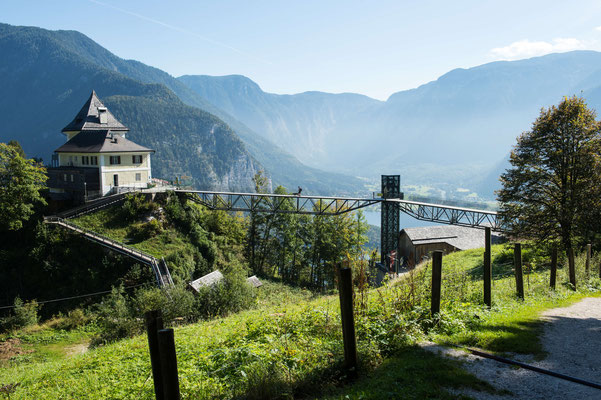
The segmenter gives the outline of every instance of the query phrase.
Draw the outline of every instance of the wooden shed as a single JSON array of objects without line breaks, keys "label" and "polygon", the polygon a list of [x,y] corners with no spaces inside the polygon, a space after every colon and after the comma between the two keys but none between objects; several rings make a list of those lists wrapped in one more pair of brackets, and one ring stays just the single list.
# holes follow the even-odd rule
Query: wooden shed
[{"label": "wooden shed", "polygon": [[[485,235],[484,230],[480,229],[449,225],[434,226],[413,228],[408,228],[401,230],[399,238],[399,248],[401,257],[403,257],[405,265],[411,267],[416,265],[424,259],[429,257],[432,252],[436,250],[440,250],[447,254],[454,251],[471,249],[484,247],[485,243]],[[494,243],[500,243],[502,238],[493,234],[491,240]]]}]

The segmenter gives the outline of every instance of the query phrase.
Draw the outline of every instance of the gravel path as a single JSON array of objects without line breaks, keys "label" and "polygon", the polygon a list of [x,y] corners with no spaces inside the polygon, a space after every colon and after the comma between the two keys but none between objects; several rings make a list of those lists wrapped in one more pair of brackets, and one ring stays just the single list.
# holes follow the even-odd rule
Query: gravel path
[{"label": "gravel path", "polygon": [[[543,347],[548,354],[544,360],[536,361],[530,356],[514,355],[509,358],[592,382],[601,384],[601,298],[587,298],[569,307],[548,310],[542,314],[542,319],[546,322],[542,339]],[[507,395],[493,395],[470,390],[460,392],[476,399],[535,399],[556,400],[573,399],[601,399],[601,390],[578,384],[471,355],[459,350],[451,349],[427,343],[423,348],[465,361],[464,366],[469,372],[490,383],[499,390],[506,390],[512,393]]]}]

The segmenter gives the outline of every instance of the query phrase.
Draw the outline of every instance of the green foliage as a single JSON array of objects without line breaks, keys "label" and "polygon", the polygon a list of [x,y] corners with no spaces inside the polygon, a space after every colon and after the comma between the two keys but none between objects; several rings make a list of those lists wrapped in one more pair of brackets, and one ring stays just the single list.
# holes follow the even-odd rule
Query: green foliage
[{"label": "green foliage", "polygon": [[90,322],[91,318],[82,308],[75,308],[75,309],[68,311],[67,315],[59,320],[56,328],[67,330],[72,330],[83,327]]},{"label": "green foliage", "polygon": [[111,342],[122,338],[134,336],[142,331],[142,324],[137,319],[131,305],[132,303],[122,287],[113,288],[111,293],[103,298],[101,302],[95,306],[94,313],[96,317],[96,323],[100,329],[99,335],[94,342],[98,344]]},{"label": "green foliage", "polygon": [[8,145],[0,142],[0,230],[18,230],[22,228],[24,223],[34,214],[34,206],[47,204],[39,192],[44,188],[47,178],[45,174],[46,170],[42,165],[31,159],[26,159],[20,155],[19,148],[13,145]]},{"label": "green foliage", "polygon": [[224,316],[250,307],[255,304],[255,289],[245,281],[245,279],[239,274],[227,274],[222,281],[207,287],[201,287],[199,292],[196,297],[196,305],[197,311],[201,317],[208,318],[219,316]]},{"label": "green foliage", "polygon": [[35,300],[25,303],[17,296],[14,301],[14,307],[11,311],[10,315],[0,320],[0,327],[4,330],[12,330],[27,327],[36,324],[38,321],[38,315],[39,305]]},{"label": "green foliage", "polygon": [[195,299],[193,294],[184,287],[180,285],[163,289],[155,288],[141,289],[137,291],[133,302],[139,318],[147,312],[153,310],[161,310],[164,321],[169,322],[174,320],[180,318],[190,321],[196,320],[199,314],[195,306]]},{"label": "green foliage", "polygon": [[161,233],[163,229],[160,222],[155,219],[150,220],[150,221],[142,223],[136,223],[129,226],[128,233],[129,237],[130,237],[136,241],[142,241],[150,239],[156,236]]},{"label": "green foliage", "polygon": [[[318,215],[312,216],[289,213],[267,213],[255,212],[249,216],[245,253],[251,270],[258,275],[277,277],[295,285],[303,285],[322,290],[334,287],[336,265],[349,258],[357,258],[362,252],[362,246],[367,240],[368,225],[362,213],[345,213],[338,215]],[[285,211],[294,209],[293,199],[283,199],[278,208]],[[275,194],[290,194],[281,186],[275,189]],[[315,204],[316,209],[324,206],[320,204]]]},{"label": "green foliage", "polygon": [[158,210],[158,204],[147,199],[145,195],[140,193],[134,194],[126,194],[126,198],[121,208],[121,214],[124,219],[128,221],[134,221],[143,217],[151,215]]},{"label": "green foliage", "polygon": [[580,236],[591,238],[598,229],[600,207],[601,167],[598,156],[601,151],[601,128],[594,111],[589,109],[582,98],[573,97],[565,99],[558,105],[542,110],[531,130],[522,134],[510,157],[511,168],[501,175],[503,187],[498,193],[504,223],[515,237],[545,241],[560,241],[564,248],[571,248],[575,237]]}]

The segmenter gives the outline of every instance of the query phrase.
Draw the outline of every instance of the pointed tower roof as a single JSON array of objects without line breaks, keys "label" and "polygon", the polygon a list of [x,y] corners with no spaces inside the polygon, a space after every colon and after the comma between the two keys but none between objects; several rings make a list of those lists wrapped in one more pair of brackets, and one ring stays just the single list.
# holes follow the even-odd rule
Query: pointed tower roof
[{"label": "pointed tower roof", "polygon": [[70,123],[62,129],[62,132],[74,131],[101,130],[109,129],[115,132],[129,131],[129,129],[119,122],[98,98],[94,90],[93,90],[88,100]]}]

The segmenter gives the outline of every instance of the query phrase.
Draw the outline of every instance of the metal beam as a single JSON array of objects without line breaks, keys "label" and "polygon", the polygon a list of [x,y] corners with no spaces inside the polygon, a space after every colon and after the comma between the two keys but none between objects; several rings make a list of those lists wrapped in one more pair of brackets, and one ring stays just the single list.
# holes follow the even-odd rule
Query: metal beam
[{"label": "metal beam", "polygon": [[177,190],[176,193],[186,194],[188,199],[216,210],[252,212],[267,212],[322,215],[338,215],[353,211],[379,203],[380,199],[345,198],[321,196],[305,196],[270,194],[217,192],[185,190]]},{"label": "metal beam", "polygon": [[491,211],[427,203],[396,199],[386,199],[385,202],[391,202],[398,203],[401,211],[419,220],[430,221],[438,223],[463,226],[482,229],[489,227],[495,231],[503,231],[497,212]]},{"label": "metal beam", "polygon": [[191,200],[211,209],[229,211],[256,212],[270,212],[321,215],[338,215],[381,203],[388,203],[399,207],[400,212],[407,214],[419,220],[484,229],[488,227],[495,231],[503,231],[500,221],[496,212],[487,210],[482,210],[406,200],[395,198],[354,198],[319,196],[304,196],[273,194],[239,193],[187,190],[175,190],[180,194],[185,195]]}]

